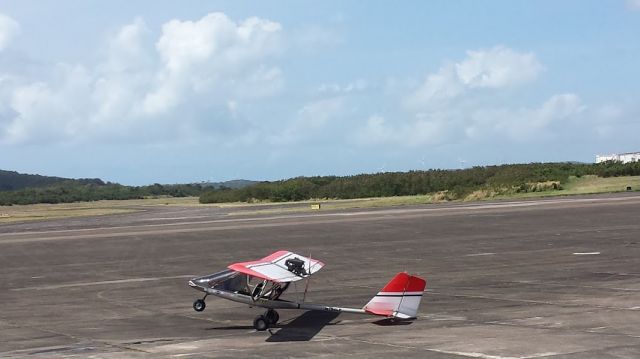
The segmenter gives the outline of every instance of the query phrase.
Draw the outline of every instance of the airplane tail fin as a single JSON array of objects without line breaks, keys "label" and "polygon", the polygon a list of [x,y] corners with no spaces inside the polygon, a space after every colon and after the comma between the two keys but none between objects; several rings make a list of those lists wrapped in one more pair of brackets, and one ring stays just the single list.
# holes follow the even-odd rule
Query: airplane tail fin
[{"label": "airplane tail fin", "polygon": [[384,316],[392,318],[409,319],[415,318],[422,298],[423,292],[426,286],[426,281],[419,277],[410,275],[405,272],[399,272],[386,286],[362,308],[367,312],[376,315]]}]

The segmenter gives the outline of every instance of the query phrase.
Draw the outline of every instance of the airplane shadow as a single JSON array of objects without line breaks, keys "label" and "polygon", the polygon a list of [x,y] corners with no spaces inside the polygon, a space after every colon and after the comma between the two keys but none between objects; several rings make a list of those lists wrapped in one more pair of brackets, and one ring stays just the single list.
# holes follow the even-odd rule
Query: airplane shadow
[{"label": "airplane shadow", "polygon": [[255,328],[252,326],[243,325],[241,326],[231,326],[213,327],[207,328],[204,330],[250,330]]},{"label": "airplane shadow", "polygon": [[383,319],[372,322],[374,324],[381,326],[393,326],[406,325],[410,325],[414,322],[413,321],[405,320],[396,320],[385,318],[387,319]]},{"label": "airplane shadow", "polygon": [[278,331],[274,332],[270,330],[271,335],[265,342],[282,342],[305,341],[309,341],[322,330],[325,326],[330,325],[331,321],[338,317],[340,313],[334,312],[307,311],[306,312],[287,323],[280,323]]}]

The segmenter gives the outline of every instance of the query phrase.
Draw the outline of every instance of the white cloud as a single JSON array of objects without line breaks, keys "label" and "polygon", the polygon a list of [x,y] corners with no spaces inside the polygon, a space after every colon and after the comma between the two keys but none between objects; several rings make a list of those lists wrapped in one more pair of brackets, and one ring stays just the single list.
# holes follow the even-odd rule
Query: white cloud
[{"label": "white cloud", "polygon": [[[166,112],[182,102],[191,93],[200,93],[215,90],[226,93],[237,88],[237,84],[251,83],[250,88],[257,88],[263,84],[274,90],[279,88],[281,72],[278,68],[267,68],[262,62],[265,58],[277,53],[280,49],[279,38],[281,27],[278,23],[253,17],[239,23],[235,22],[222,13],[211,13],[196,22],[173,20],[163,25],[161,38],[156,42],[156,48],[164,65],[157,76],[155,88],[146,95],[143,105],[143,111],[148,114],[158,114]],[[265,91],[268,95],[274,91]],[[257,65],[257,69],[250,68]]]},{"label": "white cloud", "polygon": [[8,46],[15,36],[17,36],[20,31],[20,27],[19,23],[12,18],[6,15],[0,13],[0,51],[4,50]]},{"label": "white cloud", "polygon": [[438,105],[461,94],[465,91],[464,85],[460,82],[455,71],[455,67],[451,65],[443,66],[437,73],[428,75],[424,83],[411,94],[406,102],[412,107],[416,108],[433,105]]},{"label": "white cloud", "polygon": [[380,115],[371,116],[367,121],[356,133],[354,137],[357,144],[368,146],[377,145],[386,145],[402,147],[413,147],[428,146],[465,141],[490,141],[496,139],[520,142],[535,140],[543,136],[553,135],[552,127],[566,125],[587,109],[577,95],[568,93],[553,96],[538,107],[514,109],[502,107],[481,106],[472,108],[458,109],[453,108],[444,110],[419,113],[408,119],[404,118],[388,121]]},{"label": "white cloud", "polygon": [[237,102],[246,102],[276,94],[284,85],[282,70],[268,62],[280,52],[280,23],[253,17],[237,23],[221,13],[212,13],[196,21],[171,20],[162,26],[162,32],[153,47],[152,33],[142,19],[137,19],[114,33],[106,44],[104,56],[97,65],[90,67],[61,64],[44,70],[51,76],[34,81],[26,79],[0,81],[0,103],[8,104],[0,107],[0,143],[14,143],[58,141],[105,141],[128,138],[141,142],[207,136],[220,140],[231,139],[223,134],[229,131],[242,131],[233,122],[243,121]]},{"label": "white cloud", "polygon": [[155,63],[154,54],[149,44],[151,34],[144,21],[139,18],[132,23],[124,26],[112,36],[107,45],[107,52],[105,61],[96,67],[92,85],[88,90],[91,96],[90,102],[96,106],[87,115],[90,123],[95,127],[100,126],[101,130],[111,132],[110,127],[116,127],[116,132],[122,127],[126,127],[125,122],[133,119],[135,110],[141,97],[148,89],[154,77],[155,69]]},{"label": "white cloud", "polygon": [[466,60],[455,65],[457,78],[465,85],[471,88],[478,87],[497,88],[522,84],[534,80],[543,68],[532,53],[520,53],[505,47],[497,46],[489,50],[468,51]]},{"label": "white cloud", "polygon": [[565,94],[554,95],[537,108],[523,108],[519,109],[499,108],[484,108],[476,109],[469,115],[470,121],[462,124],[465,134],[472,139],[487,139],[497,136],[505,136],[509,139],[517,141],[527,141],[535,139],[543,135],[554,135],[548,129],[559,123],[583,112],[585,108],[578,96],[574,94],[569,93]]},{"label": "white cloud", "polygon": [[121,27],[108,41],[108,53],[107,64],[110,71],[120,71],[133,70],[137,71],[144,67],[150,66],[152,56],[146,44],[150,37],[151,33],[146,24],[142,18],[136,18],[133,23]]},{"label": "white cloud", "polygon": [[532,53],[520,53],[502,46],[497,46],[490,49],[471,51],[467,51],[467,57],[459,62],[444,65],[436,72],[427,76],[426,80],[405,100],[408,106],[414,108],[421,108],[444,104],[448,101],[472,90],[481,88],[496,89],[520,85],[534,80],[544,68]]},{"label": "white cloud", "polygon": [[82,123],[90,103],[86,102],[91,80],[85,69],[81,67],[67,67],[60,64],[55,70],[64,75],[66,79],[64,83],[53,88],[48,84],[41,82],[18,86],[14,88],[8,100],[15,117],[4,126],[4,142],[15,143],[40,140],[45,141],[52,138],[73,137],[86,126]]},{"label": "white cloud", "polygon": [[418,115],[415,120],[405,123],[395,124],[387,122],[384,117],[377,115],[372,115],[367,121],[366,125],[358,130],[355,135],[355,139],[356,143],[367,146],[376,145],[386,145],[406,147],[415,147],[425,145],[434,145],[444,142],[447,138],[446,134],[449,130],[448,125],[440,119],[436,118],[424,118]]},{"label": "white cloud", "polygon": [[[573,118],[585,108],[576,94],[562,94],[553,96],[537,107],[510,108],[504,105],[505,95],[511,93],[510,89],[530,82],[536,79],[544,69],[533,53],[518,52],[503,46],[496,46],[489,49],[468,51],[466,57],[460,61],[443,65],[436,72],[429,74],[421,84],[413,88],[404,98],[406,113],[397,114],[389,119],[378,116],[371,116],[355,136],[356,142],[362,145],[378,145],[382,144],[405,147],[431,146],[446,143],[451,144],[466,141],[486,141],[496,137],[517,142],[530,140],[545,134],[554,126],[568,118]],[[485,96],[487,91],[495,96]]]},{"label": "white cloud", "polygon": [[305,104],[297,113],[294,119],[277,135],[272,137],[270,141],[271,143],[280,145],[296,143],[304,140],[317,139],[323,131],[331,122],[335,121],[345,114],[347,110],[344,97],[333,97],[314,101]]}]

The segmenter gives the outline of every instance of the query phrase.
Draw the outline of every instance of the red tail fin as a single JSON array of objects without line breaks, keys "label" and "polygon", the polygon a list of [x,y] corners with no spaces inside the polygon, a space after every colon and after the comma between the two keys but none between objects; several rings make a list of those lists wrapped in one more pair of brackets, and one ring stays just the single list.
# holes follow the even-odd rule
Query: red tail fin
[{"label": "red tail fin", "polygon": [[416,276],[412,276],[404,272],[399,273],[389,282],[385,286],[380,292],[365,305],[363,309],[371,314],[406,319],[417,317],[417,311],[421,301],[426,284],[425,280]]}]

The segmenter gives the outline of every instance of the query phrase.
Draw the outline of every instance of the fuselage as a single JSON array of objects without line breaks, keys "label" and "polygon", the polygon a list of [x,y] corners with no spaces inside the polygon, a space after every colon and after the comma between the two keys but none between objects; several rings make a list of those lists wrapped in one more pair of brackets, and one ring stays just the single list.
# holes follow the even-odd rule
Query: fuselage
[{"label": "fuselage", "polygon": [[226,270],[209,275],[195,278],[189,281],[189,286],[204,293],[251,306],[273,309],[292,309],[315,310],[334,312],[346,312],[363,314],[366,313],[363,309],[346,308],[295,302],[280,299],[280,295],[288,289],[289,283],[274,283],[230,270]]}]

